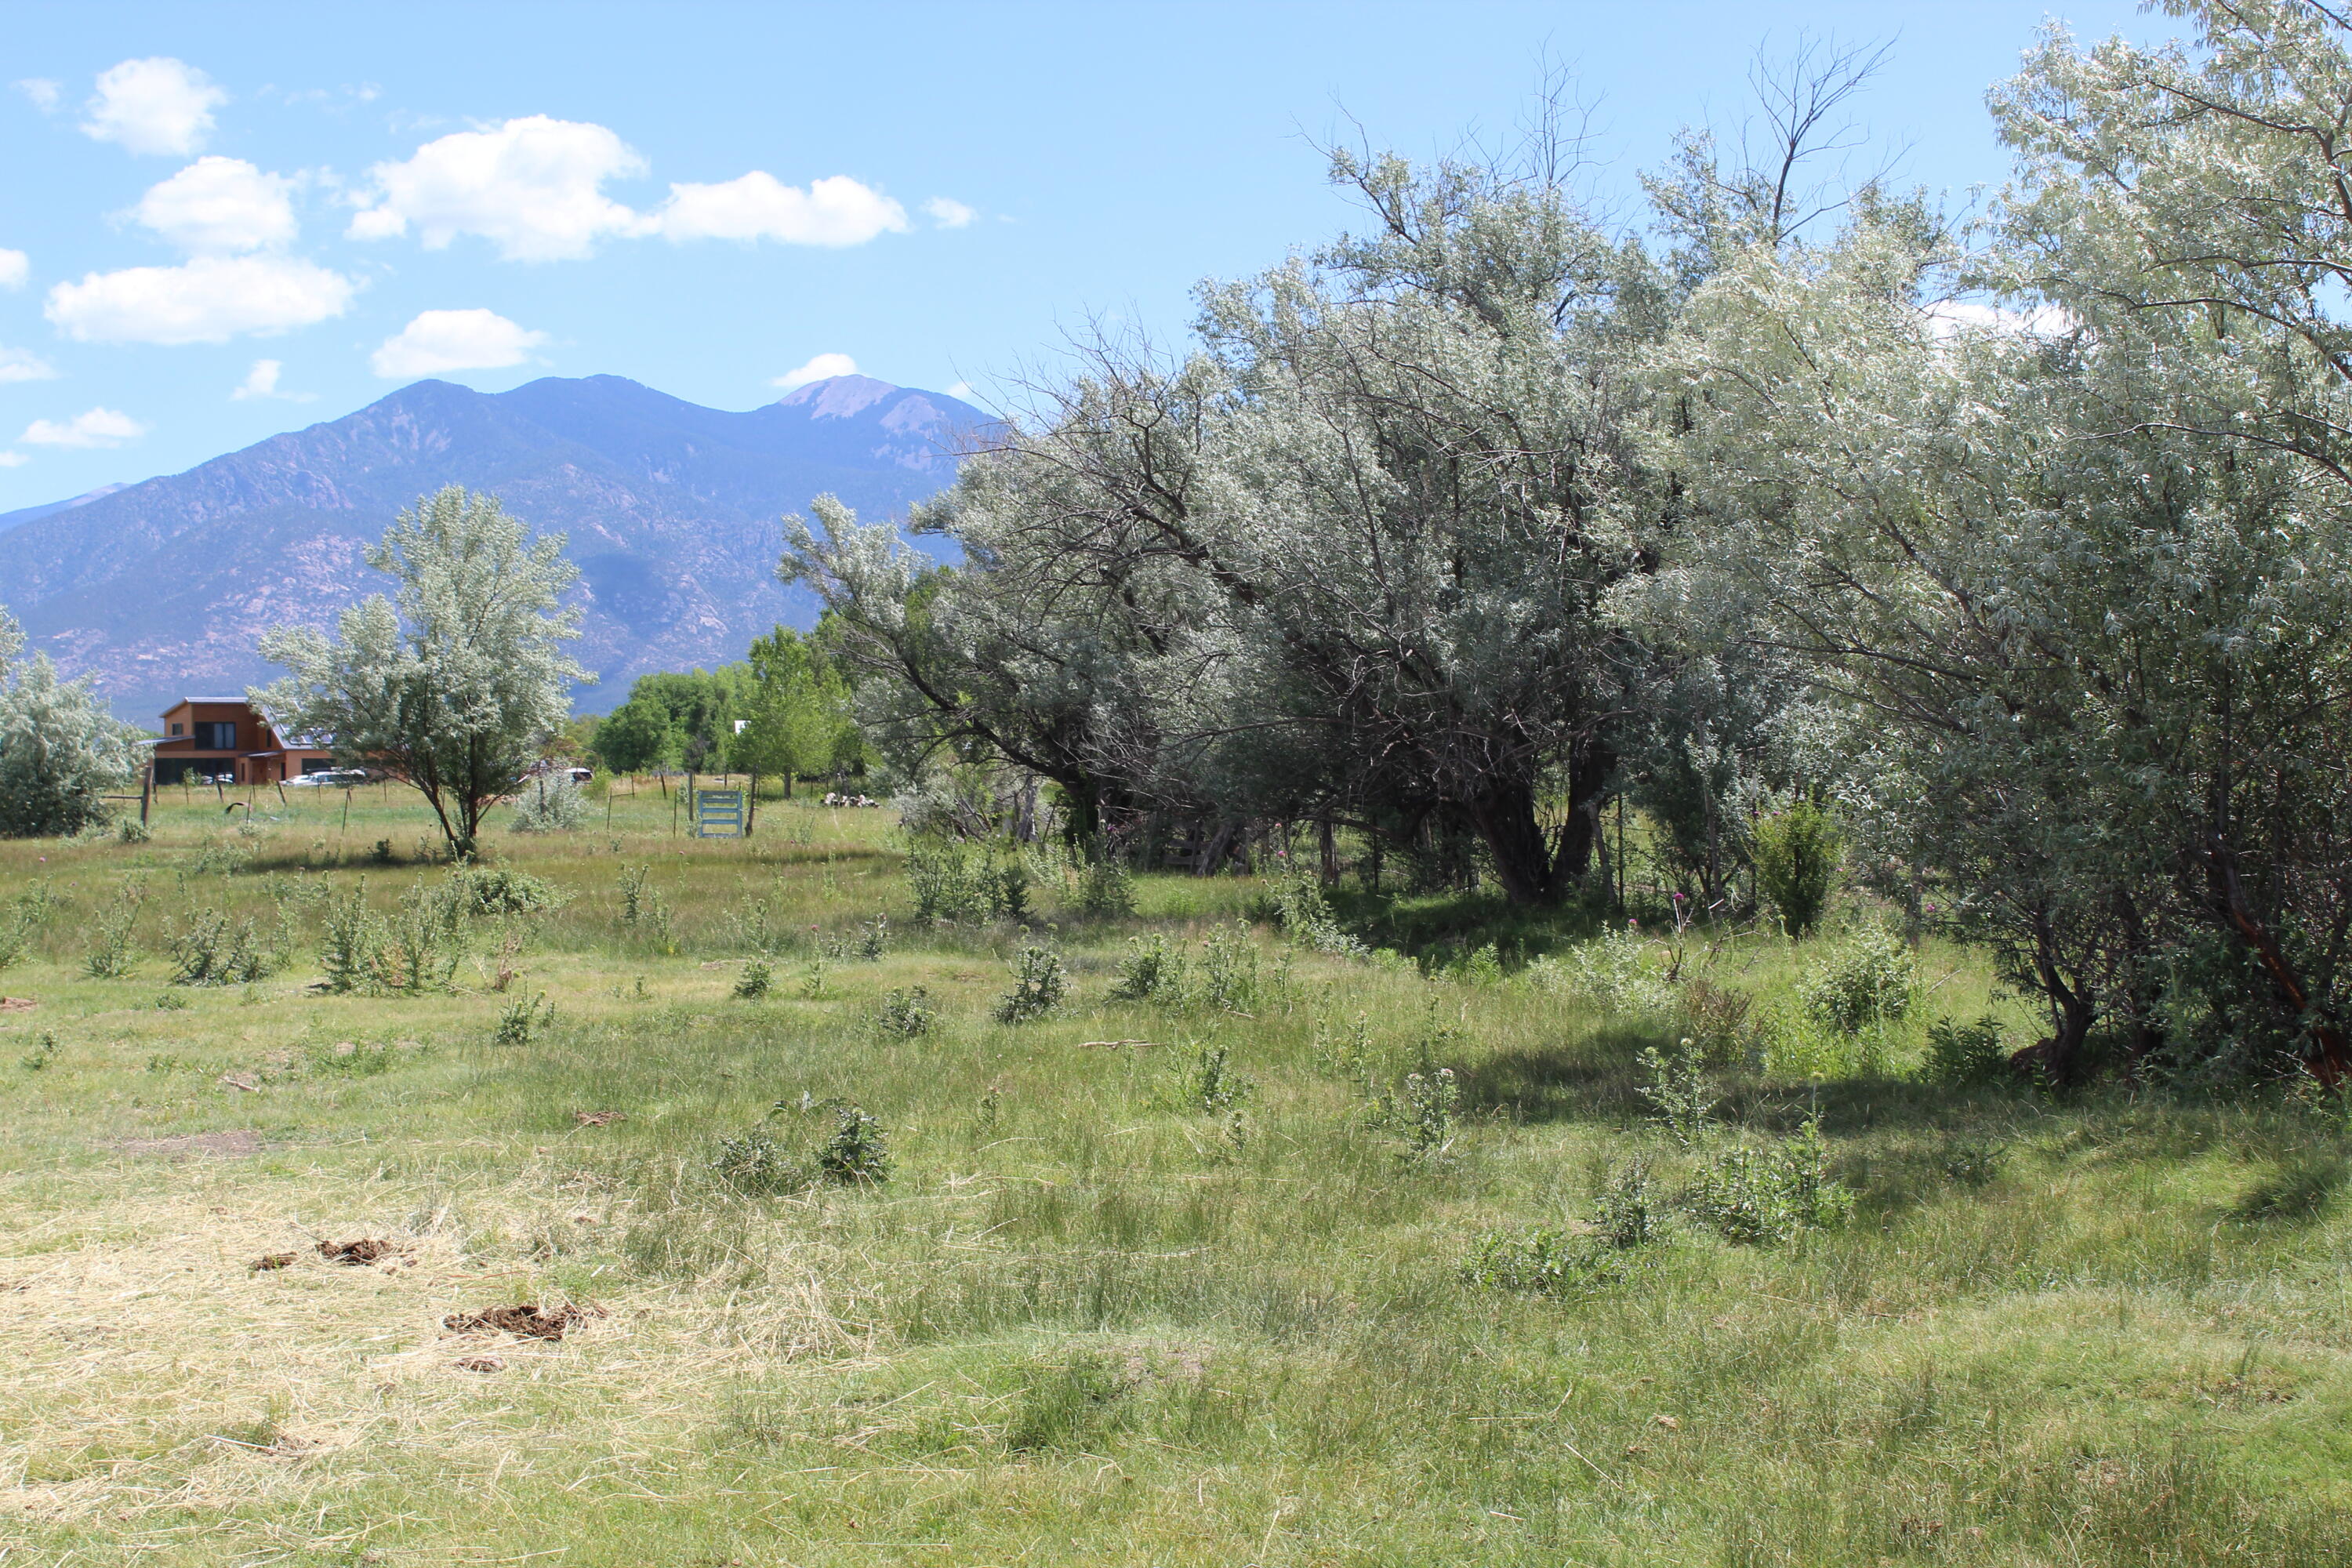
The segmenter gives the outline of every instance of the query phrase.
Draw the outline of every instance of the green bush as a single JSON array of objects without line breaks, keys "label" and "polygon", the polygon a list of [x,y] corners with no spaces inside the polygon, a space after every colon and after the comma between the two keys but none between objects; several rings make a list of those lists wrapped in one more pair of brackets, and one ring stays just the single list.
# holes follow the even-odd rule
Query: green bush
[{"label": "green bush", "polygon": [[1989,1015],[1965,1026],[1951,1017],[1937,1018],[1928,1026],[1923,1070],[1928,1080],[1956,1089],[2000,1083],[2011,1077],[2000,1019]]},{"label": "green bush", "polygon": [[1752,858],[1759,891],[1789,936],[1801,936],[1815,928],[1834,889],[1843,855],[1843,837],[1832,816],[1809,803],[1801,801],[1757,823]]},{"label": "green bush", "polygon": [[515,870],[470,865],[453,869],[441,888],[441,896],[454,913],[472,918],[495,918],[545,912],[560,909],[568,897],[552,884],[530,874]]},{"label": "green bush", "polygon": [[769,994],[772,982],[772,969],[771,963],[762,958],[747,962],[733,988],[733,994],[738,999],[753,1000],[763,998]]},{"label": "green bush", "polygon": [[919,985],[907,990],[893,989],[886,994],[878,1009],[877,1026],[886,1035],[905,1038],[920,1037],[936,1026],[938,1015],[929,1003],[927,988]]},{"label": "green bush", "polygon": [[565,771],[543,775],[525,782],[517,795],[510,830],[520,833],[541,833],[576,830],[588,820],[588,804],[583,790]]},{"label": "green bush", "polygon": [[993,1016],[999,1023],[1014,1024],[1046,1016],[1060,1006],[1066,996],[1067,984],[1060,956],[1050,949],[1034,945],[1024,946],[1018,960],[1014,987],[999,1001]]},{"label": "green bush", "polygon": [[262,949],[255,924],[250,918],[236,919],[218,910],[199,909],[182,920],[166,920],[164,930],[164,948],[173,968],[170,984],[205,986],[249,984],[268,976],[273,966]]},{"label": "green bush", "polygon": [[1828,1174],[1826,1151],[1816,1119],[1809,1119],[1794,1136],[1765,1148],[1738,1147],[1727,1151],[1701,1173],[1681,1195],[1682,1207],[1727,1240],[1758,1245],[1776,1245],[1803,1229],[1839,1226],[1853,1214],[1855,1194]]},{"label": "green bush", "polygon": [[1797,992],[1807,1017],[1820,1027],[1850,1037],[1868,1028],[1898,1021],[1906,1014],[1917,984],[1916,964],[1911,952],[1890,930],[1873,923],[1861,928],[1822,960],[1800,984]]}]

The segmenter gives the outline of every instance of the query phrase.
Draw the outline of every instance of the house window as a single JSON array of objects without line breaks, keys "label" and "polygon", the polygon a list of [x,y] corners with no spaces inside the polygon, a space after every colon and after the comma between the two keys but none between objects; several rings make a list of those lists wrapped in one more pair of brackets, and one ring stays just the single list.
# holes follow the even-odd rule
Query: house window
[{"label": "house window", "polygon": [[198,749],[228,751],[236,749],[235,721],[200,721],[195,726],[195,743]]},{"label": "house window", "polygon": [[184,726],[180,723],[174,723],[170,726],[170,734],[174,737],[184,735]]}]

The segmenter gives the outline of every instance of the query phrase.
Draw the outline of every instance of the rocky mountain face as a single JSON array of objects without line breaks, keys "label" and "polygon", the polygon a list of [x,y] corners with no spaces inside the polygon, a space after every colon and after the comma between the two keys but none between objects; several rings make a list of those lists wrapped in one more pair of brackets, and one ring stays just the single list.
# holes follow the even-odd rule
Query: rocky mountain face
[{"label": "rocky mountain face", "polygon": [[866,517],[897,514],[951,482],[961,453],[987,436],[986,416],[956,399],[852,375],[813,384],[748,413],[703,408],[616,376],[542,380],[495,395],[434,380],[414,384],[351,416],[269,439],[184,472],[68,502],[0,516],[0,601],[68,674],[89,673],[121,715],[142,722],[180,697],[235,696],[279,672],[259,660],[255,644],[268,626],[290,622],[331,626],[342,607],[390,585],[362,556],[398,511],[446,483],[489,490],[538,531],[566,533],[586,617],[575,657],[604,679],[580,696],[583,710],[609,709],[638,673],[728,661],[778,622],[807,626],[813,607],[773,580],[782,516],[830,491]]}]

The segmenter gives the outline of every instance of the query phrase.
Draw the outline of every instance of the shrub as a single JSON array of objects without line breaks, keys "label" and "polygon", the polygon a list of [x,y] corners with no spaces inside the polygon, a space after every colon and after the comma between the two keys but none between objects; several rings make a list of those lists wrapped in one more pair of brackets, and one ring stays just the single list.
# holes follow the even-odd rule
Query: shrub
[{"label": "shrub", "polygon": [[1147,1001],[1181,990],[1183,964],[1181,954],[1171,951],[1164,933],[1153,932],[1145,937],[1130,939],[1119,964],[1119,978],[1108,993],[1113,998],[1127,1001]]},{"label": "shrub", "polygon": [[1682,1195],[1683,1207],[1727,1240],[1760,1245],[1778,1244],[1802,1229],[1840,1225],[1853,1212],[1854,1194],[1828,1175],[1826,1152],[1816,1119],[1809,1119],[1795,1135],[1766,1148],[1738,1147],[1727,1151],[1701,1173]]},{"label": "shrub", "polygon": [[769,994],[772,982],[772,968],[765,959],[755,959],[746,963],[733,988],[734,997],[746,1000],[758,1000]]},{"label": "shrub", "polygon": [[1872,923],[1859,929],[1799,983],[1798,994],[1807,1017],[1820,1026],[1844,1037],[1856,1036],[1865,1028],[1899,1021],[1907,1012],[1917,979],[1915,958],[1894,933],[1883,926]]},{"label": "shrub", "polygon": [[1580,1236],[1557,1228],[1531,1227],[1522,1233],[1490,1232],[1478,1237],[1460,1270],[1465,1280],[1485,1288],[1558,1297],[1576,1296],[1622,1279],[1625,1270],[1622,1256]]},{"label": "shrub", "polygon": [[442,885],[441,895],[455,913],[472,918],[499,918],[551,911],[561,908],[568,898],[560,889],[540,878],[517,870],[469,865],[454,868]]},{"label": "shrub", "polygon": [[809,1170],[794,1151],[766,1125],[752,1128],[740,1137],[719,1137],[717,1152],[709,1163],[710,1168],[725,1184],[749,1194],[762,1195],[798,1191],[810,1184]]},{"label": "shrub", "polygon": [[1132,884],[1126,867],[1108,852],[1096,850],[1078,871],[1074,900],[1077,912],[1092,918],[1118,918],[1134,913],[1135,900]]},{"label": "shrub", "polygon": [[915,902],[915,919],[932,923],[982,921],[1000,918],[1019,921],[1027,920],[1029,871],[1021,856],[993,843],[977,850],[964,842],[918,842],[908,850],[907,874]]},{"label": "shrub", "polygon": [[1668,1230],[1670,1209],[1654,1184],[1651,1166],[1646,1160],[1636,1160],[1608,1176],[1590,1215],[1597,1238],[1610,1247],[1622,1250],[1651,1245],[1663,1239]]},{"label": "shrub", "polygon": [[24,639],[15,621],[0,611],[0,837],[68,836],[108,816],[104,793],[127,784],[137,773],[136,731],[114,719],[86,679],[60,682],[46,653],[20,665],[16,659]]},{"label": "shrub", "polygon": [[576,830],[588,820],[588,804],[583,792],[566,771],[539,776],[526,782],[517,797],[515,813],[510,822],[511,830],[520,833],[541,833]]},{"label": "shrub", "polygon": [[1219,1114],[1234,1110],[1255,1092],[1255,1082],[1233,1069],[1230,1064],[1228,1047],[1202,1047],[1183,1071],[1181,1097],[1187,1109],[1208,1114]]},{"label": "shrub", "polygon": [[1755,831],[1753,858],[1758,889],[1789,936],[1804,935],[1818,923],[1834,889],[1843,854],[1843,839],[1833,817],[1810,803],[1801,801],[1758,822]]},{"label": "shrub", "polygon": [[1648,1163],[1637,1162],[1611,1176],[1595,1202],[1587,1235],[1557,1228],[1531,1227],[1522,1233],[1490,1232],[1479,1237],[1461,1270],[1465,1280],[1486,1288],[1556,1296],[1578,1295],[1624,1278],[1627,1255],[1664,1239],[1667,1215],[1653,1186]]},{"label": "shrub", "polygon": [[194,911],[183,921],[167,919],[164,928],[164,948],[173,967],[171,984],[199,986],[250,984],[267,976],[273,967],[262,948],[252,919],[234,919],[219,910],[205,909]]},{"label": "shrub", "polygon": [[1693,979],[1684,986],[1682,1000],[1683,1022],[1685,1032],[1696,1043],[1703,1058],[1713,1065],[1736,1064],[1756,1054],[1763,1046],[1763,1033],[1756,1017],[1754,994],[1732,986],[1716,984],[1703,979]]},{"label": "shrub", "polygon": [[618,882],[623,926],[629,931],[645,935],[656,951],[666,952],[675,950],[675,912],[658,890],[649,886],[649,866],[623,867]]},{"label": "shrub", "polygon": [[739,1137],[721,1137],[709,1167],[722,1181],[746,1194],[767,1194],[800,1191],[820,1181],[871,1186],[888,1181],[892,1167],[885,1131],[877,1121],[853,1103],[839,1100],[812,1101],[805,1094],[797,1101],[779,1101],[771,1110],[770,1119],[793,1110],[804,1115],[825,1110],[833,1112],[834,1125],[823,1142],[805,1155],[765,1121]]},{"label": "shrub", "polygon": [[1988,1014],[1971,1024],[1962,1024],[1949,1017],[1938,1018],[1927,1026],[1923,1073],[1930,1081],[1957,1089],[2000,1083],[2011,1077],[2000,1020]]},{"label": "shrub", "polygon": [[1294,865],[1276,886],[1274,897],[1278,922],[1287,942],[1314,951],[1357,959],[1367,955],[1366,944],[1341,929],[1318,877],[1304,865]]},{"label": "shrub", "polygon": [[1683,1037],[1671,1054],[1662,1052],[1654,1046],[1644,1048],[1640,1059],[1649,1080],[1636,1089],[1654,1108],[1656,1119],[1680,1146],[1694,1148],[1706,1135],[1708,1114],[1717,1102],[1715,1088],[1704,1073],[1702,1054],[1690,1037]]},{"label": "shrub", "polygon": [[1017,964],[1015,985],[999,1002],[993,1015],[999,1023],[1013,1024],[1045,1016],[1060,1006],[1066,996],[1066,980],[1060,956],[1050,949],[1031,944],[1023,948]]},{"label": "shrub", "polygon": [[1457,1077],[1450,1067],[1408,1073],[1398,1090],[1381,1095],[1370,1107],[1367,1118],[1369,1125],[1398,1133],[1406,1144],[1399,1157],[1407,1163],[1434,1165],[1449,1163],[1458,1133],[1461,1096]]},{"label": "shrub", "polygon": [[384,956],[390,935],[383,921],[365,901],[365,878],[362,878],[352,895],[329,901],[323,913],[320,960],[331,993],[375,992],[384,988]]},{"label": "shrub", "polygon": [[890,1179],[891,1164],[885,1131],[876,1119],[852,1103],[836,1107],[834,1130],[814,1156],[814,1171],[821,1178],[845,1184],[880,1184]]},{"label": "shrub", "polygon": [[554,1005],[541,993],[537,996],[518,1001],[504,1010],[493,1033],[492,1045],[501,1047],[523,1047],[552,1026],[555,1017]]},{"label": "shrub", "polygon": [[905,991],[894,989],[886,994],[878,1008],[877,1026],[883,1034],[904,1038],[919,1037],[929,1033],[937,1025],[938,1014],[929,1005],[926,987],[916,986]]},{"label": "shrub", "polygon": [[1676,1002],[1675,987],[1667,981],[1651,952],[1651,945],[1630,925],[1626,930],[1611,931],[1570,950],[1565,960],[1549,957],[1528,966],[1526,975],[1535,984],[1548,990],[1564,991],[1589,1000],[1607,1011],[1638,1018],[1669,1016]]},{"label": "shrub", "polygon": [[126,815],[117,820],[114,826],[116,840],[126,845],[141,845],[152,841],[152,834],[147,825],[136,817]]},{"label": "shrub", "polygon": [[1214,927],[1203,944],[1199,972],[1198,1000],[1210,1006],[1247,1016],[1257,1006],[1260,994],[1259,954],[1246,921],[1237,919],[1231,927]]},{"label": "shrub", "polygon": [[129,879],[119,888],[115,897],[100,909],[92,921],[93,947],[85,961],[85,971],[93,978],[106,979],[121,978],[129,973],[134,957],[133,934],[146,896],[144,883]]}]

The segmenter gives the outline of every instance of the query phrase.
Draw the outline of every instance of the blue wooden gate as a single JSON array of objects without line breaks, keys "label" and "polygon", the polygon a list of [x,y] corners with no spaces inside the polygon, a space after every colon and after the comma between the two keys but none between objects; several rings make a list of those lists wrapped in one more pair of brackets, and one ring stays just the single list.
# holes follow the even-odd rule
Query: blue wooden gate
[{"label": "blue wooden gate", "polygon": [[694,835],[698,837],[743,837],[745,830],[745,793],[739,789],[725,790],[698,790],[694,799]]}]

